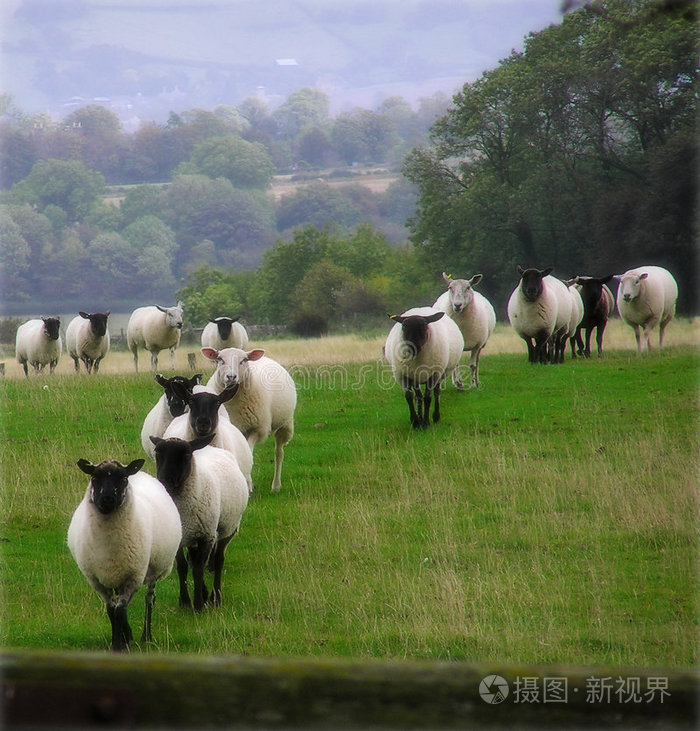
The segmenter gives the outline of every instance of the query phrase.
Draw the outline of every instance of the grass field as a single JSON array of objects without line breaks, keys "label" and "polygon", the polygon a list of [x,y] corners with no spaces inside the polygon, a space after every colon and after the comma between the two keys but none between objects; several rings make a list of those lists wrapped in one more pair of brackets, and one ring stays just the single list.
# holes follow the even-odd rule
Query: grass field
[{"label": "grass field", "polygon": [[[223,607],[198,616],[178,610],[175,575],[159,584],[153,627],[157,651],[298,656],[417,658],[685,667],[697,664],[698,357],[696,324],[673,325],[668,348],[639,359],[633,351],[631,330],[620,330],[621,348],[612,330],[606,359],[572,360],[561,366],[529,366],[520,343],[514,349],[505,329],[482,358],[482,390],[459,393],[447,385],[442,398],[443,422],[422,433],[410,429],[406,404],[379,357],[383,338],[269,342],[264,347],[293,371],[299,390],[295,437],[286,450],[282,492],[271,494],[272,442],[256,449],[255,492],[227,556]],[[149,373],[133,374],[127,353],[113,353],[98,378],[76,377],[65,357],[54,377],[2,379],[2,643],[4,647],[105,650],[109,641],[108,622],[102,607],[73,562],[64,542],[68,522],[87,485],[76,465],[77,458],[130,460],[141,456],[139,435],[144,416],[160,393]],[[143,591],[130,606],[131,623],[139,635],[143,612]]]}]

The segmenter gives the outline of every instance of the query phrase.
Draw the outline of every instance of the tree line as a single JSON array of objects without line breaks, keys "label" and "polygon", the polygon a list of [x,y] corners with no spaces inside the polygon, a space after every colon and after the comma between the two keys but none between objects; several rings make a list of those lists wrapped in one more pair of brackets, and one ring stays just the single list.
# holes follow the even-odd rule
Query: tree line
[{"label": "tree line", "polygon": [[[401,98],[386,100],[376,111],[359,110],[330,119],[323,93],[303,88],[272,113],[251,99],[238,106],[173,114],[165,127],[150,125],[126,135],[105,108],[90,106],[51,126],[7,106],[0,125],[5,189],[0,196],[0,251],[5,303],[38,301],[114,307],[114,301],[142,304],[183,296],[193,326],[219,314],[241,314],[250,321],[289,324],[302,334],[361,323],[371,316],[431,302],[443,269],[457,276],[484,275],[480,288],[500,311],[516,281],[516,266],[552,266],[563,279],[578,274],[600,276],[648,262],[668,267],[680,282],[679,312],[695,310],[695,236],[698,73],[696,59],[697,17],[689,3],[658,4],[655,0],[602,0],[565,15],[561,24],[527,36],[523,52],[515,52],[456,94],[449,105],[433,97],[415,111]],[[321,166],[354,162],[395,164],[402,161],[403,178],[379,196],[349,177],[342,189],[316,179]],[[273,175],[292,169],[311,180],[277,202],[269,192]],[[118,206],[104,202],[106,182],[131,182]],[[338,167],[334,174],[352,176],[353,167]]]}]

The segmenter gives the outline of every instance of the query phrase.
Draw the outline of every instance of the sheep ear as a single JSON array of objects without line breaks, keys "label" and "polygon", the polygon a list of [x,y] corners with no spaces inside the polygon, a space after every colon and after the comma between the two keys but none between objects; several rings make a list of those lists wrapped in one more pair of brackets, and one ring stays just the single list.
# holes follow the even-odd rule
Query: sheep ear
[{"label": "sheep ear", "polygon": [[553,267],[548,267],[544,269],[541,272],[542,277],[544,277],[550,275],[553,270]]},{"label": "sheep ear", "polygon": [[161,374],[155,374],[154,378],[157,383],[164,388],[166,388],[168,384],[168,379],[167,379]]},{"label": "sheep ear", "polygon": [[216,436],[215,432],[206,436],[195,439],[189,442],[190,448],[194,451],[201,449],[209,445]]},{"label": "sheep ear", "polygon": [[429,324],[437,321],[441,319],[445,314],[445,313],[441,311],[425,317],[425,322]]},{"label": "sheep ear", "polygon": [[130,476],[135,474],[142,468],[145,463],[145,459],[136,459],[129,463],[125,468],[126,473]]},{"label": "sheep ear", "polygon": [[442,275],[443,280],[447,283],[448,283],[448,285],[451,280],[451,276],[443,272]]},{"label": "sheep ear", "polygon": [[208,347],[202,347],[201,350],[202,355],[206,358],[212,361],[217,361],[218,359],[219,353],[216,349]]},{"label": "sheep ear", "polygon": [[202,375],[201,373],[197,373],[189,379],[189,383],[190,383],[192,387],[201,383]]},{"label": "sheep ear", "polygon": [[395,322],[401,324],[403,323],[405,318],[403,316],[397,315],[392,315],[387,313],[389,318]]},{"label": "sheep ear", "polygon": [[517,273],[522,277],[525,271],[519,264],[517,267]]},{"label": "sheep ear", "polygon": [[606,284],[614,278],[616,276],[611,274],[612,275],[607,275],[607,276],[600,279],[600,281],[602,284]]},{"label": "sheep ear", "polygon": [[183,383],[179,381],[174,380],[171,384],[171,388],[173,392],[176,396],[184,401],[187,405],[191,405],[193,397],[193,395],[188,387]]},{"label": "sheep ear", "polygon": [[472,287],[479,283],[482,279],[483,275],[481,274],[476,274],[469,280]]},{"label": "sheep ear", "polygon": [[85,312],[81,311],[78,313],[81,318],[85,319],[89,319],[89,314]]},{"label": "sheep ear", "polygon": [[649,274],[645,272],[640,275],[639,278],[640,281],[643,280],[647,279],[648,275]]},{"label": "sheep ear", "polygon": [[77,465],[81,471],[89,475],[93,475],[95,470],[95,466],[87,460],[81,458],[78,460]]},{"label": "sheep ear", "polygon": [[166,313],[168,309],[156,304],[155,307],[160,311],[164,313]]},{"label": "sheep ear", "polygon": [[151,435],[149,438],[153,445],[157,447],[161,442],[165,441],[163,438]]},{"label": "sheep ear", "polygon": [[235,396],[239,388],[240,383],[236,383],[228,386],[219,394],[219,403],[222,404],[228,401]]},{"label": "sheep ear", "polygon": [[263,349],[255,349],[247,352],[247,359],[253,361],[260,360],[258,359],[262,358],[265,352]]}]

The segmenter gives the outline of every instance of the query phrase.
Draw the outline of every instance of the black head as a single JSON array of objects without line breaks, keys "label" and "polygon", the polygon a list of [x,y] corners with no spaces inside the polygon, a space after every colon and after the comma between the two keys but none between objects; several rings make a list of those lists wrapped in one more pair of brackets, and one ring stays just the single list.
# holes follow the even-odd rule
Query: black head
[{"label": "black head", "polygon": [[429,325],[441,319],[446,313],[439,311],[427,316],[418,315],[400,316],[389,316],[397,323],[401,324],[403,340],[410,345],[411,355],[415,356],[420,351],[427,341],[429,330]]},{"label": "black head", "polygon": [[581,297],[586,307],[594,307],[601,299],[603,287],[606,284],[612,279],[614,275],[610,275],[602,278],[586,277],[576,277],[577,284],[581,286]]},{"label": "black head", "polygon": [[517,269],[521,279],[520,288],[526,300],[532,302],[536,301],[543,291],[543,285],[542,280],[553,271],[552,266],[542,270],[531,268],[524,270],[519,265]]},{"label": "black head", "polygon": [[60,318],[58,317],[41,317],[44,324],[44,332],[50,340],[59,340]]},{"label": "black head", "polygon": [[91,476],[90,487],[90,500],[101,514],[107,515],[119,509],[123,503],[127,493],[129,477],[137,473],[142,467],[145,461],[144,459],[137,459],[125,466],[115,460],[106,460],[96,465],[84,459],[80,459],[77,464],[82,471]]},{"label": "black head", "polygon": [[88,319],[91,324],[91,329],[94,334],[99,337],[105,335],[107,330],[107,322],[110,312],[110,311],[103,313],[86,313],[81,311],[79,314],[83,319]]},{"label": "black head", "polygon": [[184,414],[187,408],[187,403],[183,394],[188,393],[191,395],[193,388],[201,382],[202,374],[196,374],[190,378],[182,376],[174,376],[168,379],[160,374],[156,374],[155,377],[156,382],[163,387],[168,408],[172,416],[176,417]]},{"label": "black head", "polygon": [[197,436],[202,437],[214,433],[217,429],[219,417],[219,407],[233,397],[238,392],[239,384],[237,383],[226,388],[219,394],[204,391],[197,393],[183,391],[181,384],[173,384],[173,389],[182,396],[189,407],[189,424]]},{"label": "black head", "polygon": [[232,318],[226,317],[219,317],[212,320],[217,326],[219,337],[223,340],[227,340],[230,336],[232,325],[234,322],[238,321],[239,317]]},{"label": "black head", "polygon": [[216,434],[211,434],[205,437],[200,437],[188,442],[177,438],[165,439],[153,436],[149,437],[155,446],[156,474],[157,478],[171,495],[177,495],[191,474],[193,455],[194,451],[209,445]]}]

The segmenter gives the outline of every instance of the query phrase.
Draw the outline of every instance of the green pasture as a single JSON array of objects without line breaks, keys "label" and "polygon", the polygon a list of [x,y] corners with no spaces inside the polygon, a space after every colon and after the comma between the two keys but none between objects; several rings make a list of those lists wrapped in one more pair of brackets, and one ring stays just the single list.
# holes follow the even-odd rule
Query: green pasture
[{"label": "green pasture", "polygon": [[[442,423],[422,432],[410,429],[405,399],[380,362],[292,368],[299,390],[295,437],[286,449],[281,493],[271,494],[272,440],[255,450],[255,492],[227,554],[223,606],[198,615],[178,609],[175,573],[159,584],[153,624],[155,651],[266,656],[328,656],[685,667],[697,664],[698,524],[698,352],[683,345],[640,357],[630,351],[613,351],[603,359],[568,361],[562,366],[529,366],[523,353],[484,356],[481,389],[460,394],[447,384],[442,395]],[[0,624],[4,648],[105,650],[109,642],[109,624],[102,605],[74,564],[64,541],[68,524],[88,481],[75,465],[78,458],[130,460],[142,456],[139,436],[144,416],[161,393],[149,373],[136,375],[60,376],[0,381],[2,405],[2,610]],[[144,597],[140,591],[129,610],[135,636],[140,636]]]}]

